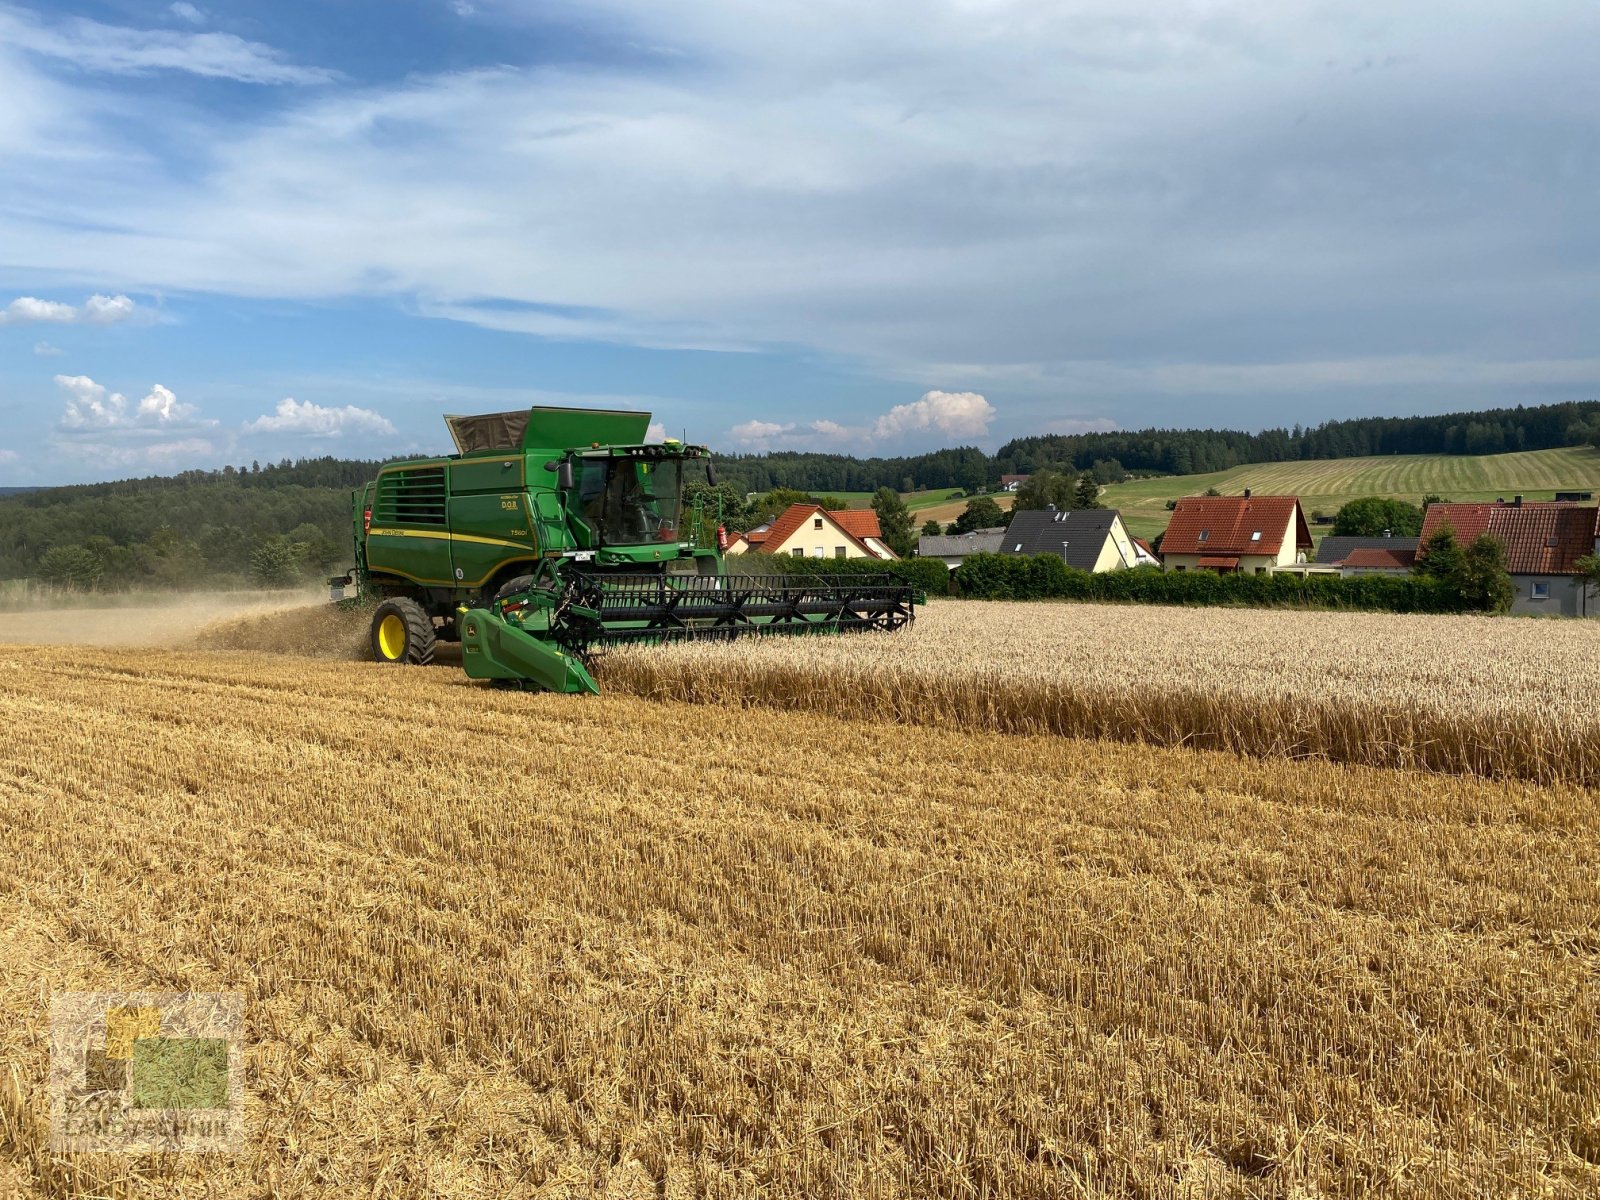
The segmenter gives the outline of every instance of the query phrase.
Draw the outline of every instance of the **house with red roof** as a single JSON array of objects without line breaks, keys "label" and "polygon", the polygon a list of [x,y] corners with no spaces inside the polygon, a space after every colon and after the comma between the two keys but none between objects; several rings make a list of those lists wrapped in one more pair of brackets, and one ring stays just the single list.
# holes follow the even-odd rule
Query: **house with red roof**
[{"label": "house with red roof", "polygon": [[1226,573],[1264,573],[1306,562],[1314,543],[1297,496],[1255,496],[1247,489],[1242,496],[1190,496],[1177,501],[1160,547],[1164,568],[1169,571],[1208,570]]},{"label": "house with red roof", "polygon": [[792,505],[769,524],[731,537],[725,554],[758,553],[784,554],[799,557],[893,559],[897,557],[883,541],[877,513],[871,509],[829,511],[816,504],[797,503]]},{"label": "house with red roof", "polygon": [[1515,589],[1512,613],[1576,616],[1600,612],[1600,595],[1593,595],[1577,574],[1576,560],[1600,552],[1600,506],[1565,502],[1524,502],[1519,495],[1512,502],[1478,503],[1434,503],[1426,509],[1418,556],[1425,559],[1428,540],[1448,525],[1458,545],[1464,547],[1485,533],[1501,542],[1505,549],[1507,564]]}]

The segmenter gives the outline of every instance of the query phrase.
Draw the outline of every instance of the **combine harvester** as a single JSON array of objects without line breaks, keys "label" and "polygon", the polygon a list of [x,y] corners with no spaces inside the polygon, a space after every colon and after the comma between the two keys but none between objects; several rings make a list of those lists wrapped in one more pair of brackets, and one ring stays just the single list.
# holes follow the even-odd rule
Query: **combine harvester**
[{"label": "combine harvester", "polygon": [[590,669],[593,651],[609,644],[901,628],[913,620],[918,594],[890,576],[727,575],[720,516],[683,503],[685,483],[716,480],[708,449],[676,442],[645,443],[649,413],[537,407],[526,411],[445,418],[459,453],[447,457],[390,462],[352,498],[356,568],[330,581],[337,600],[353,582],[359,600],[378,600],[370,628],[373,657],[381,663],[426,664],[439,640],[460,640],[467,675],[556,691],[599,693]]}]

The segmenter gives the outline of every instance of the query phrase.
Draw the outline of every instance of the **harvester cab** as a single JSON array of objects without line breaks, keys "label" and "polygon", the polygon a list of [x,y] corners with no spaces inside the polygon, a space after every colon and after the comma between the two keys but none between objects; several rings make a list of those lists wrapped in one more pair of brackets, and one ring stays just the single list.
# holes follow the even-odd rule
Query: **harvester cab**
[{"label": "harvester cab", "polygon": [[727,575],[719,544],[720,514],[685,500],[688,484],[717,480],[708,449],[675,441],[647,442],[648,413],[537,407],[523,411],[447,418],[457,454],[387,463],[353,498],[354,572],[333,584],[355,583],[358,598],[375,601],[370,641],[375,660],[394,664],[430,662],[439,640],[459,640],[468,675],[564,692],[599,691],[589,669],[596,651],[608,644],[903,627],[915,617],[912,588],[885,576]]}]

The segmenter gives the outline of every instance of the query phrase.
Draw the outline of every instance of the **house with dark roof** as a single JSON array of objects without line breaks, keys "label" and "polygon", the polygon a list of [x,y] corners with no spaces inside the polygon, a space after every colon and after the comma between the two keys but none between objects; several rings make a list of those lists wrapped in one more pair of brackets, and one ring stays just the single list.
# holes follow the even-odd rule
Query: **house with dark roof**
[{"label": "house with dark roof", "polygon": [[1518,496],[1511,503],[1435,503],[1425,513],[1419,557],[1426,557],[1426,542],[1445,526],[1452,528],[1457,544],[1464,547],[1483,533],[1495,538],[1505,547],[1507,566],[1515,588],[1512,613],[1577,616],[1600,612],[1600,596],[1593,596],[1577,575],[1577,559],[1600,552],[1600,507],[1562,502],[1524,502]]},{"label": "house with dark roof", "polygon": [[1118,509],[1084,509],[1061,511],[1048,509],[1016,511],[1001,541],[1000,552],[1009,555],[1059,555],[1070,566],[1084,571],[1099,572],[1145,565],[1158,565],[1155,558],[1140,548],[1128,532]]},{"label": "house with dark roof", "polygon": [[1242,496],[1190,496],[1177,501],[1160,546],[1165,570],[1211,570],[1228,573],[1265,573],[1307,561],[1314,544],[1297,496],[1255,496],[1247,489]]},{"label": "house with dark roof", "polygon": [[919,538],[918,557],[939,559],[952,570],[960,566],[967,556],[977,553],[999,553],[1006,530],[1002,526],[953,535],[924,535]]},{"label": "house with dark roof", "polygon": [[724,554],[759,553],[787,554],[798,557],[893,559],[897,557],[883,541],[877,513],[871,509],[829,511],[816,504],[797,503],[792,505],[768,524],[731,537]]},{"label": "house with dark roof", "polygon": [[1326,537],[1318,544],[1315,559],[1316,564],[1339,568],[1342,575],[1382,573],[1393,574],[1407,573],[1412,569],[1419,541],[1417,537],[1372,537],[1335,535]]}]

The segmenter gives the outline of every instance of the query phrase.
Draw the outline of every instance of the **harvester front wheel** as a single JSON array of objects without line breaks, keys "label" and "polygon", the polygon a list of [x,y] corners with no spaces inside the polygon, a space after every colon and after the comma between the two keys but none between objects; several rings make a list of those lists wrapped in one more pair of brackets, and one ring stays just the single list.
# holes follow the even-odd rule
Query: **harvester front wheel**
[{"label": "harvester front wheel", "polygon": [[374,613],[371,630],[371,649],[375,661],[390,664],[426,665],[433,660],[436,642],[436,633],[431,619],[421,605],[409,598],[396,598],[384,601]]}]

